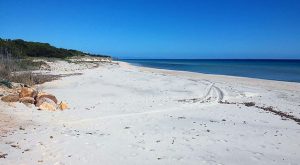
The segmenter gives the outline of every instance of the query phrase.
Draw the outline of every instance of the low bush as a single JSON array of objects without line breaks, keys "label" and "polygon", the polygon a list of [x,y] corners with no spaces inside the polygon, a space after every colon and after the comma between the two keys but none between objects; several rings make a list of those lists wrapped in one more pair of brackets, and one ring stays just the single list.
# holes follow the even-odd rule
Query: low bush
[{"label": "low bush", "polygon": [[20,83],[28,85],[40,84],[57,78],[57,76],[34,74],[32,72],[33,70],[37,70],[41,68],[41,66],[48,66],[46,65],[48,64],[43,61],[35,61],[31,59],[22,59],[14,58],[10,56],[5,56],[0,54],[0,82],[5,85],[7,85],[2,82],[13,82]]}]

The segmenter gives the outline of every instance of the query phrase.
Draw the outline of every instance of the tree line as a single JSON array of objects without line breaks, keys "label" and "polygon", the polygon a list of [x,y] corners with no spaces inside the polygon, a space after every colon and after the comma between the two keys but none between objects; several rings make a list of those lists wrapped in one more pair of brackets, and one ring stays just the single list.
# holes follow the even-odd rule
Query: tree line
[{"label": "tree line", "polygon": [[71,49],[57,48],[53,46],[48,43],[34,42],[25,41],[21,39],[17,39],[13,40],[9,39],[1,39],[0,37],[0,56],[12,56],[20,58],[33,57],[45,57],[62,58],[66,58],[76,56],[82,56],[87,55],[91,56],[108,57],[110,56],[108,56],[96,54],[85,53],[81,51]]}]

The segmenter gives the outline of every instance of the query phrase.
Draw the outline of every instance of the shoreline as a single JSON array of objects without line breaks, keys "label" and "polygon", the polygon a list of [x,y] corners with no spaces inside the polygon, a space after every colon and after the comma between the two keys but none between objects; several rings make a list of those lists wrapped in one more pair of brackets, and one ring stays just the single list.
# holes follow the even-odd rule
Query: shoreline
[{"label": "shoreline", "polygon": [[150,72],[157,71],[157,72],[172,75],[178,75],[188,77],[193,77],[205,79],[211,79],[215,80],[219,82],[225,81],[226,82],[235,81],[239,81],[243,83],[246,85],[256,86],[257,84],[255,83],[259,83],[259,85],[263,85],[272,89],[275,87],[281,86],[278,88],[285,90],[295,90],[300,91],[300,83],[296,82],[292,82],[275,80],[262,79],[258,78],[244,77],[225,75],[213,74],[200,73],[198,72],[186,71],[176,70],[166,69],[154,68],[150,67],[140,66],[133,65],[127,62],[119,61],[115,61],[122,64],[126,67],[135,67],[135,68]]},{"label": "shoreline", "polygon": [[[239,77],[250,78],[275,81],[300,83],[300,78],[297,73],[296,68],[300,69],[296,64],[300,64],[298,60],[280,60],[278,61],[287,61],[296,62],[288,65],[290,63],[286,63],[280,64],[279,62],[277,67],[272,65],[268,66],[268,64],[264,61],[275,61],[273,60],[261,60],[257,59],[253,60],[258,62],[257,67],[253,62],[247,63],[238,64],[240,63],[235,64],[227,63],[221,63],[221,61],[243,61],[247,62],[252,60],[238,60],[230,59],[226,60],[222,59],[218,60],[200,60],[196,59],[195,61],[200,61],[199,63],[195,62],[190,62],[194,60],[183,59],[183,61],[174,59],[167,59],[167,61],[155,59],[152,61],[151,59],[147,60],[141,59],[140,62],[137,58],[137,60],[123,60],[125,61],[120,60],[120,62],[126,62],[138,67],[147,67],[157,69],[179,71],[181,71],[197,73],[211,75],[217,75],[233,77]],[[206,65],[215,71],[206,73],[194,68],[196,65]],[[228,70],[228,65],[232,65],[231,67],[244,70],[244,72],[236,72],[236,73]],[[190,64],[193,68],[182,67],[186,65],[189,66]],[[219,61],[219,63],[212,63],[209,61]],[[225,69],[225,72],[220,72],[218,71]],[[285,78],[280,78],[280,76],[285,76]],[[255,76],[251,76],[253,72]],[[279,76],[271,76],[274,74]],[[267,71],[271,69],[274,71]],[[164,64],[161,67],[160,64]],[[250,67],[253,70],[249,70]],[[278,70],[284,70],[281,72]],[[263,61],[264,63],[259,63]],[[282,68],[279,67],[283,65]],[[201,68],[204,70],[206,68]],[[204,62],[207,61],[207,63]]]},{"label": "shoreline", "polygon": [[[247,164],[282,164],[295,163],[299,162],[300,132],[300,127],[298,123],[285,117],[258,108],[272,106],[275,110],[299,117],[300,95],[300,84],[248,78],[213,75],[182,71],[177,71],[133,66],[128,63],[118,61],[119,65],[100,63],[99,67],[76,70],[78,66],[62,62],[53,63],[53,73],[73,73],[80,71],[81,75],[67,76],[38,86],[44,90],[69,103],[70,110],[52,112],[46,111],[37,111],[35,107],[27,107],[20,103],[9,106],[0,101],[0,112],[11,117],[18,121],[10,133],[0,138],[0,155],[7,154],[4,158],[0,159],[5,164],[94,164],[100,162],[104,164],[197,164],[240,164],[241,160]],[[8,124],[1,119],[0,124],[5,126]],[[236,155],[240,159],[233,159]]]}]

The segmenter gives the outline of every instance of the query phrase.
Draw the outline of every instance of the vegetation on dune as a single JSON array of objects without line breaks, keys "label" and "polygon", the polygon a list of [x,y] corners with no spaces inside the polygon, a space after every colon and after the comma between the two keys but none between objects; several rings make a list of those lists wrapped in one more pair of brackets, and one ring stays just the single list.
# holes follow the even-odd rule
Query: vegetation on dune
[{"label": "vegetation on dune", "polygon": [[[44,61],[32,60],[37,57],[40,58],[47,58],[47,60],[51,60],[52,58],[67,59],[72,57],[89,56],[94,56],[101,57],[110,58],[109,56],[105,56],[101,55],[85,53],[80,51],[69,49],[57,48],[47,43],[34,42],[30,42],[19,39],[14,40],[6,39],[0,39],[0,85],[3,84],[10,87],[9,82],[17,82],[26,84],[31,85],[48,81],[49,76],[33,74],[31,71],[40,69],[42,67],[47,67],[47,65]],[[20,75],[16,73],[22,71]],[[50,77],[50,79],[57,78],[55,77]]]},{"label": "vegetation on dune", "polygon": [[56,79],[56,77],[50,75],[46,75],[36,74],[32,73],[32,70],[37,70],[41,68],[42,66],[46,67],[49,65],[43,61],[35,61],[31,59],[26,59],[16,58],[10,55],[0,55],[0,86],[3,85],[7,86],[7,87],[11,88],[11,82],[22,83],[22,84],[31,85],[43,83],[49,81],[53,79]]},{"label": "vegetation on dune", "polygon": [[47,43],[34,42],[30,42],[19,39],[14,40],[6,39],[1,39],[0,37],[0,54],[11,54],[16,57],[46,57],[65,58],[74,56],[95,55],[93,56],[106,57],[110,57],[108,56],[93,54],[85,53],[80,51],[69,49],[57,48]]}]

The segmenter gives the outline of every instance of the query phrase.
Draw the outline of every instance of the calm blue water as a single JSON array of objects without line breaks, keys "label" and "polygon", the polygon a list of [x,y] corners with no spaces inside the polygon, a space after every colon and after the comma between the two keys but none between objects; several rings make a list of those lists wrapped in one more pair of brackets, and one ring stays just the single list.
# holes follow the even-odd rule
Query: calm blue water
[{"label": "calm blue water", "polygon": [[294,82],[300,82],[300,60],[193,60],[171,59],[173,60],[166,59],[144,60],[138,59],[133,60],[121,60],[136,65],[155,68],[187,71],[211,74],[228,75],[235,76],[256,78],[274,80]]}]

